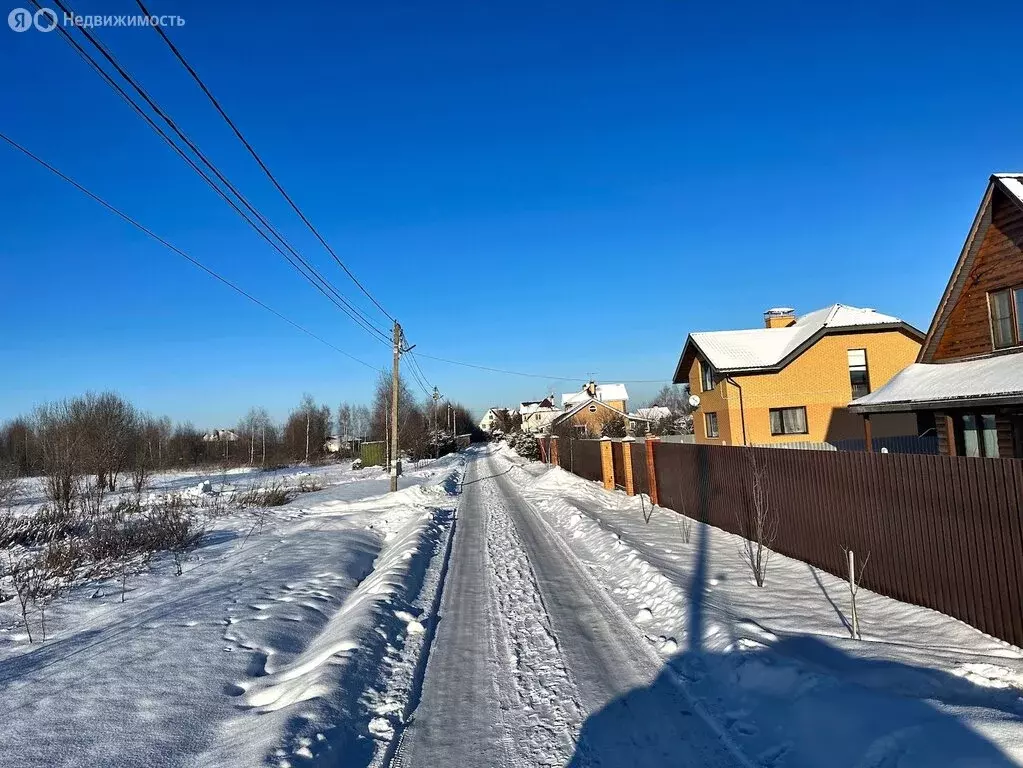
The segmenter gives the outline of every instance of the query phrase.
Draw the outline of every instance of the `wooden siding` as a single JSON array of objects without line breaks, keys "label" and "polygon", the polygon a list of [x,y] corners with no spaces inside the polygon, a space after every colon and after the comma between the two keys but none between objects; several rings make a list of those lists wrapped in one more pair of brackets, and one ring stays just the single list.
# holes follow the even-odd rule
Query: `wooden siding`
[{"label": "wooden siding", "polygon": [[934,362],[988,354],[993,351],[987,297],[988,291],[1023,284],[1023,211],[1000,191],[996,191],[992,200],[992,221],[984,236],[975,260],[938,341],[933,356]]}]

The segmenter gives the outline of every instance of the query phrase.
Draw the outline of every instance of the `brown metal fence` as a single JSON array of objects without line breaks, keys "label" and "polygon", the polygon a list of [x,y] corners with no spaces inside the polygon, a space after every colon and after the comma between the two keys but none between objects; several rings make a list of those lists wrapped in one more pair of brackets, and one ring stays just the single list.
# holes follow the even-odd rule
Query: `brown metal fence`
[{"label": "brown metal fence", "polygon": [[645,442],[635,442],[631,444],[631,452],[633,471],[633,476],[635,493],[649,495],[649,487],[646,466],[646,451]]},{"label": "brown metal fence", "polygon": [[[772,549],[845,578],[845,549],[853,549],[861,563],[870,556],[861,583],[871,590],[946,613],[1007,641],[1023,647],[1023,462],[1012,459],[980,459],[926,455],[777,450],[658,442],[654,444],[654,469],[660,505],[736,534],[743,534],[741,521],[751,515],[752,478],[756,464],[766,485],[768,506],[779,523]],[[588,480],[603,481],[599,440],[562,440],[559,446],[560,466]],[[645,443],[613,443],[612,460],[617,486],[623,484],[625,450],[631,451],[635,493],[649,493]]]},{"label": "brown metal fence", "polygon": [[655,447],[655,465],[660,504],[733,533],[740,533],[739,514],[749,514],[753,460],[763,466],[770,507],[780,523],[773,549],[844,577],[846,568],[843,548],[853,549],[861,560],[870,558],[861,582],[869,589],[944,612],[1016,645],[1023,645],[1023,525],[1023,462],[1009,459],[975,459],[944,456],[796,451],[661,443]]},{"label": "brown metal fence", "polygon": [[[573,440],[567,442],[571,443],[571,451],[574,463],[574,473],[586,479],[601,482],[603,476],[601,462],[599,441],[593,440]],[[562,446],[559,445],[559,453]]]}]

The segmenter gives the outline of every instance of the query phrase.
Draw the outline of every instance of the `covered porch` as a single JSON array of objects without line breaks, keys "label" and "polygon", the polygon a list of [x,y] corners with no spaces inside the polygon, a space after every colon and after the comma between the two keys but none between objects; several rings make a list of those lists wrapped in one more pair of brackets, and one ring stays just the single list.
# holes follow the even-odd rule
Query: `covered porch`
[{"label": "covered porch", "polygon": [[1023,355],[1012,353],[981,359],[948,363],[914,364],[897,374],[887,385],[851,403],[848,409],[863,416],[865,437],[869,446],[871,442],[871,415],[883,413],[916,413],[921,434],[934,430],[937,435],[940,452],[946,455],[999,458],[1023,458]]}]

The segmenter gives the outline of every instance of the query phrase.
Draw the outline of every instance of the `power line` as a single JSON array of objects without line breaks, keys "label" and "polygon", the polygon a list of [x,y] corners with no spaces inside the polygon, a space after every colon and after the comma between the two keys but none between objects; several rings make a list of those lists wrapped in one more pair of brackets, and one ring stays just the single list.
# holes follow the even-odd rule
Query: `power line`
[{"label": "power line", "polygon": [[[196,71],[184,57],[160,25],[153,25],[153,28],[168,46],[174,55],[191,76],[269,179],[295,212],[342,269],[355,284],[389,320],[396,320],[361,283],[344,263],[279,182],[227,113]],[[147,17],[153,16],[141,0],[136,0],[137,5]]]},{"label": "power line", "polygon": [[421,368],[415,358],[414,353],[409,352],[410,363],[408,369],[428,398],[432,395],[430,386]]},{"label": "power line", "polygon": [[[294,258],[290,257],[247,215],[226,194],[154,121],[137,103],[62,26],[58,25],[58,32],[76,51],[163,139],[266,241],[318,290],[362,328],[386,344],[390,343],[388,336],[320,274],[245,197],[220,171],[131,75],[119,63],[106,47],[83,26],[78,29],[103,56],[117,72],[142,98],[196,156],[291,254]],[[59,0],[54,1],[67,15],[72,12]],[[37,0],[31,0],[39,8],[43,8]]]},{"label": "power line", "polygon": [[372,365],[337,347],[263,302],[234,283],[192,257],[82,185],[53,166],[2,132],[0,138],[16,149],[83,193],[90,198],[133,226],[183,258],[215,279],[292,326],[344,356],[374,371],[381,370]]}]

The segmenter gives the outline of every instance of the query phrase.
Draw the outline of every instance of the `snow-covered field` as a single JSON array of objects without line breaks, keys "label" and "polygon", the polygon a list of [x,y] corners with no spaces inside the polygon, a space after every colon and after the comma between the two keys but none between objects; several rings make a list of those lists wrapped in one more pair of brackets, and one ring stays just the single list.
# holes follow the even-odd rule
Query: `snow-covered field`
[{"label": "snow-covered field", "polygon": [[[755,766],[854,766],[858,768],[1023,765],[1023,651],[942,614],[861,590],[857,602],[863,640],[850,639],[848,583],[798,561],[776,555],[771,560],[765,587],[757,588],[739,556],[740,538],[694,521],[688,544],[678,515],[655,507],[648,524],[649,501],[605,489],[559,469],[528,463],[504,451],[526,499],[621,606],[665,660],[665,674],[686,687]],[[598,714],[587,720],[582,732],[614,729],[614,723]]]},{"label": "snow-covered field", "polygon": [[[367,765],[385,762],[395,724],[403,718],[424,637],[423,615],[437,588],[440,554],[446,547],[464,457],[450,456],[406,473],[397,494],[387,494],[388,478],[378,468],[355,471],[333,467],[281,471],[272,479],[290,487],[323,486],[269,511],[261,529],[252,510],[243,510],[231,499],[269,482],[266,473],[240,471],[209,477],[181,474],[158,475],[151,490],[156,495],[184,491],[226,502],[178,577],[169,558],[158,558],[129,582],[123,604],[118,580],[78,586],[47,610],[48,640],[29,644],[14,600],[0,605],[0,717],[4,734],[0,764],[24,766],[285,765],[314,761]],[[29,487],[26,505],[41,503]]]}]

